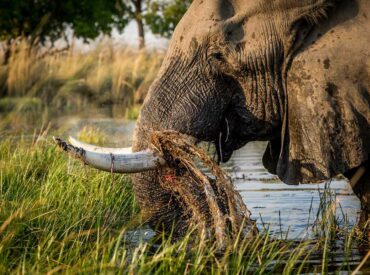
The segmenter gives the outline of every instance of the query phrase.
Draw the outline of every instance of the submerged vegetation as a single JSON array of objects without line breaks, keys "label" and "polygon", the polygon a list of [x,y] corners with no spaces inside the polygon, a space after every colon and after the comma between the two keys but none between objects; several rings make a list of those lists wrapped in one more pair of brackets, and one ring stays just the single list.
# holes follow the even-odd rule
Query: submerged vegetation
[{"label": "submerged vegetation", "polygon": [[[150,231],[143,226],[134,197],[130,179],[125,175],[114,175],[90,169],[58,152],[46,131],[37,134],[30,140],[23,137],[15,139],[11,137],[3,138],[0,142],[0,273],[78,273],[107,272],[136,274],[140,273],[175,274],[208,273],[225,274],[244,273],[248,274],[317,272],[322,273],[354,270],[362,260],[357,250],[360,236],[356,227],[350,228],[346,222],[336,217],[335,197],[327,190],[322,194],[321,204],[314,227],[317,238],[313,240],[296,240],[276,239],[270,235],[267,228],[254,238],[237,237],[234,243],[228,246],[224,252],[220,254],[213,242],[200,239],[195,242],[191,230],[183,240],[173,242],[170,237],[160,237],[149,239]],[[103,141],[104,137],[98,132],[95,138],[95,129],[84,129],[79,136],[85,140]],[[366,268],[363,261],[362,268]]]},{"label": "submerged vegetation", "polygon": [[97,109],[104,110],[107,116],[134,119],[138,116],[138,107],[142,102],[150,85],[153,81],[163,58],[163,53],[156,51],[151,52],[134,50],[127,47],[114,46],[111,41],[106,41],[97,46],[94,50],[85,53],[76,50],[72,47],[67,51],[51,54],[42,54],[40,50],[33,49],[25,42],[14,43],[10,60],[7,64],[0,65],[0,116],[2,117],[0,129],[21,128],[30,121],[42,120],[46,122],[56,115],[93,111]]}]

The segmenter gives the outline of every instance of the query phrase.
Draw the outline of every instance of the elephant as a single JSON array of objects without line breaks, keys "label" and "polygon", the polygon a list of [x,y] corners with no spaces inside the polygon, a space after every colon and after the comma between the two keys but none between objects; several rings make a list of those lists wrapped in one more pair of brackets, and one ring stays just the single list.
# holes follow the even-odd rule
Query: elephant
[{"label": "elephant", "polygon": [[[148,214],[148,223],[153,227],[167,232],[172,230],[179,236],[184,235],[186,228],[182,206],[159,183],[159,165],[165,165],[163,160],[148,150],[151,133],[155,131],[172,130],[187,135],[192,143],[203,141],[214,143],[219,162],[227,162],[234,151],[252,141],[267,141],[268,145],[262,158],[264,166],[286,184],[308,184],[324,182],[342,173],[350,180],[354,191],[361,201],[363,210],[370,215],[370,62],[370,6],[368,0],[194,0],[175,30],[161,68],[144,101],[135,130],[132,152],[94,147],[75,141],[71,143],[85,151],[81,155],[88,164],[103,170],[121,172],[133,172],[133,183],[135,195],[141,210]],[[131,166],[133,160],[143,160]],[[98,151],[103,154],[98,156],[92,155]]]}]

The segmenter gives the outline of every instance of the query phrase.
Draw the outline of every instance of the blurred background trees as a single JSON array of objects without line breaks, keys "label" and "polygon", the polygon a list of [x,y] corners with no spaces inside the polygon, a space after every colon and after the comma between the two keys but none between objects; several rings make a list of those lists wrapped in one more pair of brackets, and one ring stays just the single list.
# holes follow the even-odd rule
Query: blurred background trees
[{"label": "blurred background trees", "polygon": [[177,24],[180,20],[190,5],[193,0],[173,0],[165,1],[147,0],[147,7],[148,9],[145,15],[145,21],[146,23],[154,34],[157,34],[167,38],[170,38]]},{"label": "blurred background trees", "polygon": [[7,63],[10,53],[10,46],[18,39],[26,39],[32,47],[49,44],[48,46],[52,48],[56,40],[64,39],[68,47],[69,43],[68,29],[72,30],[74,37],[81,38],[86,42],[90,39],[94,39],[102,34],[110,34],[114,28],[121,32],[129,21],[128,7],[121,1],[117,0],[113,1],[101,0],[2,0],[0,3],[0,37],[1,41],[5,42],[5,55],[4,62]]},{"label": "blurred background trees", "polygon": [[10,53],[10,45],[19,38],[27,39],[32,47],[42,45],[52,48],[55,42],[61,39],[65,41],[68,47],[71,36],[82,39],[86,42],[96,39],[100,35],[111,35],[113,28],[121,33],[131,20],[135,21],[137,25],[139,44],[140,49],[145,47],[145,26],[155,34],[166,37],[170,37],[176,25],[190,4],[192,0],[2,0],[0,3],[0,39],[6,52],[4,62],[7,63]]},{"label": "blurred background trees", "polygon": [[153,34],[159,35],[168,38],[171,36],[177,24],[180,20],[190,5],[193,0],[130,0],[134,8],[133,10],[129,9],[127,10],[131,11],[131,17],[136,21],[138,30],[139,44],[139,48],[145,48],[145,35],[144,24],[148,27]]},{"label": "blurred background trees", "polygon": [[[110,117],[135,119],[149,87],[156,76],[164,56],[163,51],[156,49],[137,51],[145,47],[146,35],[150,32],[160,37],[170,38],[175,27],[193,0],[0,0],[0,130],[16,128],[23,131],[26,125],[32,128],[32,121],[50,121],[62,114],[81,115],[88,111]],[[133,41],[126,41],[119,35],[126,29],[130,22],[137,26],[138,49],[126,46]],[[89,51],[82,50],[80,42],[90,43]],[[101,39],[106,36],[113,36],[112,39]],[[119,37],[121,43],[115,43]]]},{"label": "blurred background trees", "polygon": [[94,39],[100,34],[109,34],[113,28],[117,28],[121,32],[129,20],[125,3],[120,1],[92,0],[28,0],[2,0],[0,3],[0,37],[2,40],[13,39],[20,37],[25,37],[30,38],[31,42],[38,42],[43,43],[47,40],[53,42],[58,39],[64,37],[67,27],[73,29],[75,36],[87,39]]}]

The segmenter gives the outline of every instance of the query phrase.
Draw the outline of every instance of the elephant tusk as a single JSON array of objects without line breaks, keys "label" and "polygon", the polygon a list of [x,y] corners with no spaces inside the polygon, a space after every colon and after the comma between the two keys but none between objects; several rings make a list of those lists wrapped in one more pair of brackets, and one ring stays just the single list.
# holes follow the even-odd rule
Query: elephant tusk
[{"label": "elephant tusk", "polygon": [[[53,137],[53,139],[58,146],[74,158],[80,160],[85,164],[100,170],[116,173],[135,173],[153,170],[166,165],[165,160],[151,151],[129,152],[127,148],[123,149],[107,148],[100,147],[84,143],[73,139],[73,143],[77,146],[70,144],[57,137]],[[109,149],[114,149],[111,153]],[[118,154],[117,150],[122,150]]]},{"label": "elephant tusk", "polygon": [[116,148],[102,147],[86,143],[85,143],[74,138],[70,136],[68,140],[69,140],[70,144],[76,147],[79,147],[84,149],[87,150],[98,153],[106,153],[111,154],[109,153],[116,154],[123,154],[132,153],[132,149],[131,147],[123,148]]}]

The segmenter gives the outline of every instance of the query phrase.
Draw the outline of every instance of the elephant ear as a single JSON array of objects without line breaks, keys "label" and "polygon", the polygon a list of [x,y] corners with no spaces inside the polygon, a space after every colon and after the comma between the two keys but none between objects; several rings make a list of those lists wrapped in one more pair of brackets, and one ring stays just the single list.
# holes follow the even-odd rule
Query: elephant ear
[{"label": "elephant ear", "polygon": [[367,111],[363,110],[362,106],[355,106],[356,102],[352,100],[348,93],[344,96],[348,98],[332,96],[332,93],[346,93],[333,83],[328,83],[327,88],[315,93],[313,98],[308,98],[304,94],[305,89],[301,89],[301,93],[288,95],[288,105],[287,124],[284,131],[279,158],[275,158],[278,144],[273,142],[269,151],[273,157],[271,163],[276,163],[276,172],[281,180],[289,184],[306,183],[314,183],[329,179],[350,169],[359,166],[368,159],[370,150],[370,123],[369,92],[363,99],[360,91],[354,96],[367,101]]},{"label": "elephant ear", "polygon": [[333,26],[330,21],[312,33],[315,39],[301,48],[300,52],[293,58],[292,64],[287,74],[286,91],[286,107],[281,136],[277,139],[270,142],[263,158],[264,165],[272,173],[277,174],[283,182],[290,184],[321,182],[359,166],[369,158],[370,146],[370,62],[367,50],[370,39],[362,34],[370,32],[370,19],[361,19],[354,17],[349,21]]},{"label": "elephant ear", "polygon": [[288,184],[309,183],[315,183],[327,180],[352,168],[360,166],[364,162],[369,159],[370,147],[370,98],[369,87],[360,86],[355,89],[349,90],[344,86],[342,88],[328,81],[326,88],[311,90],[312,86],[304,82],[305,87],[296,87],[290,90],[288,97],[288,108],[286,116],[286,124],[282,132],[282,137],[270,142],[263,158],[264,165],[272,174],[277,174],[282,181]]}]

